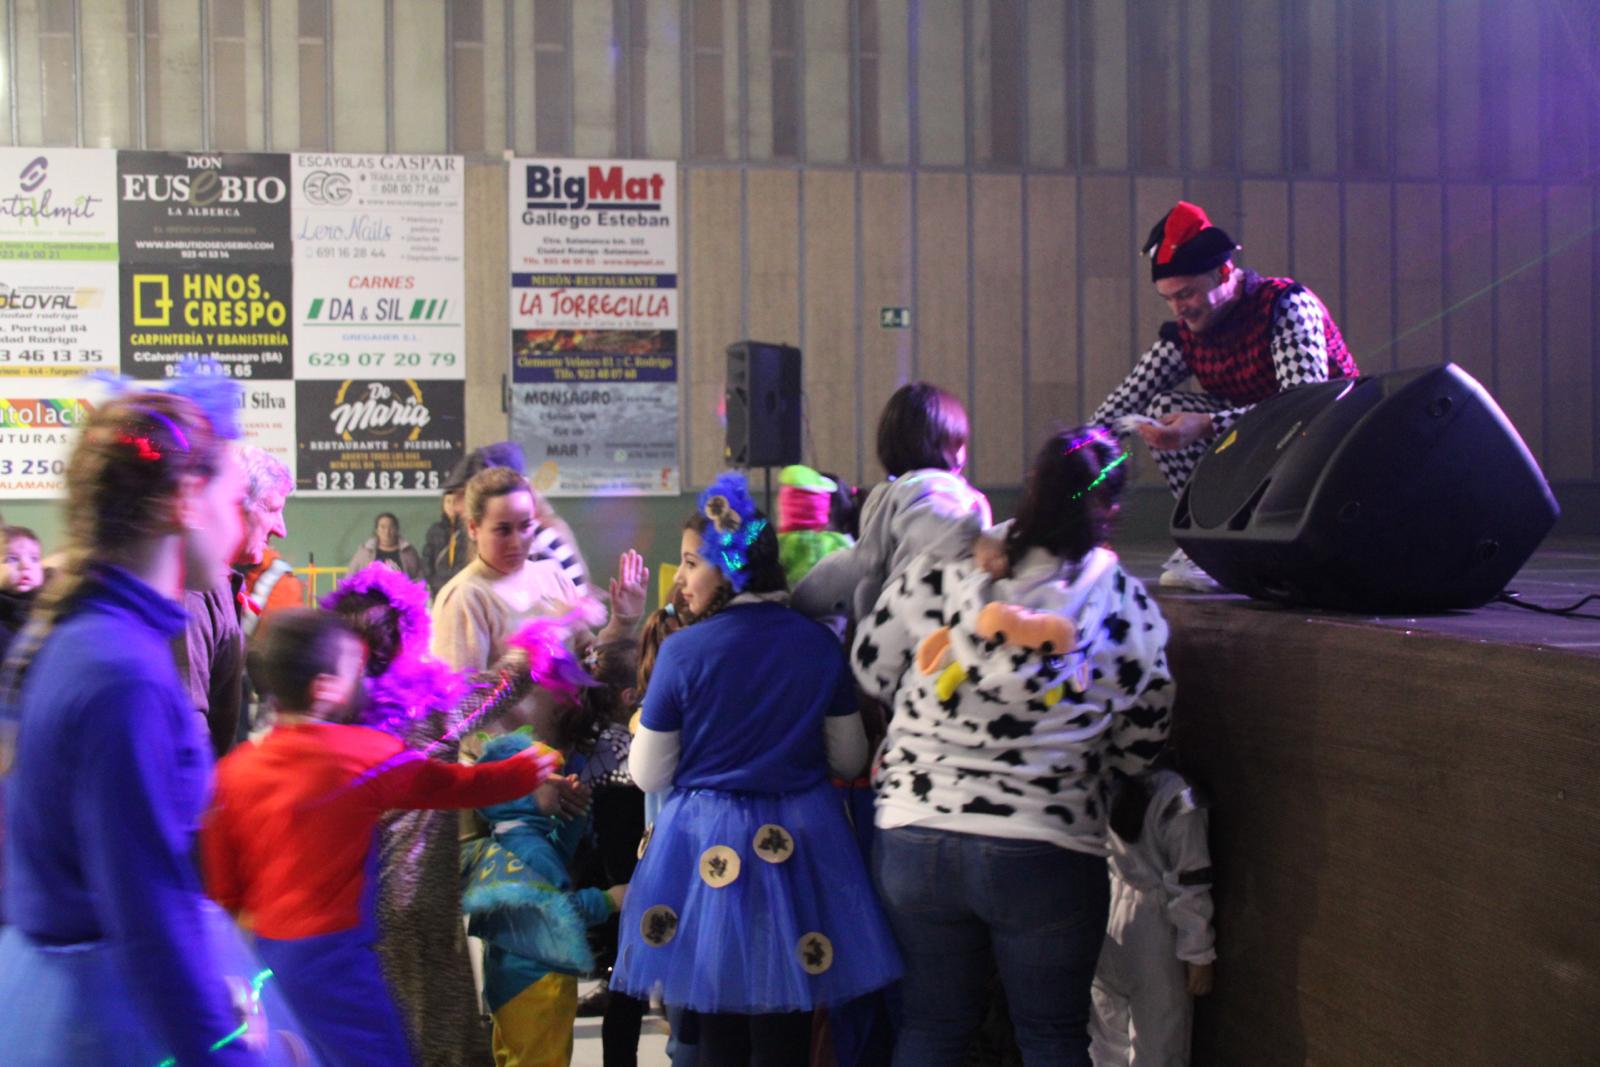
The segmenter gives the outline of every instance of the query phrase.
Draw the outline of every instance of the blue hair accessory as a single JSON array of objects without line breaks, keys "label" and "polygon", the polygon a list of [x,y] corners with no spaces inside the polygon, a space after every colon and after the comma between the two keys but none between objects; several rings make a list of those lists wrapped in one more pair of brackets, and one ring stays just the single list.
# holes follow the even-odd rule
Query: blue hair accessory
[{"label": "blue hair accessory", "polygon": [[701,557],[725,574],[736,593],[743,592],[749,580],[749,553],[768,522],[761,517],[751,496],[744,476],[735,472],[728,472],[719,476],[698,498],[698,509],[709,521],[709,526],[702,539]]},{"label": "blue hair accessory", "polygon": [[242,435],[239,413],[242,407],[244,387],[226,374],[226,370],[215,360],[209,357],[185,359],[178,364],[175,376],[166,381],[147,382],[107,373],[98,373],[90,377],[108,388],[114,398],[128,394],[153,391],[165,392],[180,396],[194,404],[202,411],[217,436],[229,441],[238,440]]}]

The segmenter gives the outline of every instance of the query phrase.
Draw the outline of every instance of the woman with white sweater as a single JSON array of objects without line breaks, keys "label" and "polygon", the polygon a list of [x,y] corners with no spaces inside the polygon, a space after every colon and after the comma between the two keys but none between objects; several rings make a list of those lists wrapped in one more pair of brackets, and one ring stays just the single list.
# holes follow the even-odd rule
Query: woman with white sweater
[{"label": "woman with white sweater", "polygon": [[911,560],[862,622],[852,665],[865,692],[891,705],[893,714],[874,776],[877,792],[875,875],[906,963],[904,1023],[893,1062],[903,1067],[960,1064],[985,1012],[988,976],[998,968],[1026,1064],[1088,1064],[1090,989],[1107,917],[1106,789],[1112,769],[1137,774],[1159,750],[1166,736],[1173,690],[1165,654],[1167,628],[1155,603],[1105,545],[1124,477],[1116,444],[1099,430],[1056,435],[1042,449],[1004,544],[1004,578],[995,579],[969,555],[947,563],[930,553]]}]

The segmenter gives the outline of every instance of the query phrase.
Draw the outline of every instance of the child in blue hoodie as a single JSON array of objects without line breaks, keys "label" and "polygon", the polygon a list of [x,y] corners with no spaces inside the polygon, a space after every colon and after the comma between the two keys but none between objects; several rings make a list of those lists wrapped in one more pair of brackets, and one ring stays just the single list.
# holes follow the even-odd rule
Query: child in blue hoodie
[{"label": "child in blue hoodie", "polygon": [[[569,819],[544,815],[532,794],[513,801],[479,809],[493,830],[491,836],[463,847],[464,907],[472,934],[485,940],[484,993],[494,1019],[494,1052],[498,1067],[561,1067],[571,1062],[578,976],[592,971],[594,964],[586,929],[603,923],[620,909],[626,887],[574,889],[569,867],[588,826],[588,814]],[[479,764],[511,758],[536,743],[530,731],[522,730],[486,742]]]}]

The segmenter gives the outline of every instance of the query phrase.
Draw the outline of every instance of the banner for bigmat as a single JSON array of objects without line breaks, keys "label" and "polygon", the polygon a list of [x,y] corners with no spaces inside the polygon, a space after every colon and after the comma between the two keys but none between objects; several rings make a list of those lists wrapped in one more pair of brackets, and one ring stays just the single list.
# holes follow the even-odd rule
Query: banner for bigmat
[{"label": "banner for bigmat", "polygon": [[549,495],[673,495],[679,492],[678,247],[676,165],[658,160],[513,160],[509,182],[511,309],[511,428],[527,453],[535,486]]}]

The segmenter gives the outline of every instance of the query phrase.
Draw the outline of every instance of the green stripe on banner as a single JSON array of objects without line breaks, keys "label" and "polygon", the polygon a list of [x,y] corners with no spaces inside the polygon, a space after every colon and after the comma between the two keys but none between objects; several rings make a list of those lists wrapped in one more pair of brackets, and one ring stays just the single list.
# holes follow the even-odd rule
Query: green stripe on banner
[{"label": "green stripe on banner", "polygon": [[436,314],[438,302],[437,299],[429,301],[427,317],[430,321],[436,319]]},{"label": "green stripe on banner", "polygon": [[119,257],[117,243],[97,243],[71,244],[47,242],[0,242],[0,261],[68,261],[91,262],[116,262]]},{"label": "green stripe on banner", "polygon": [[409,318],[414,320],[420,317],[426,301],[422,299],[418,299],[414,301]]},{"label": "green stripe on banner", "polygon": [[319,315],[324,302],[323,298],[317,298],[313,300],[308,313],[308,319],[316,319]]}]

